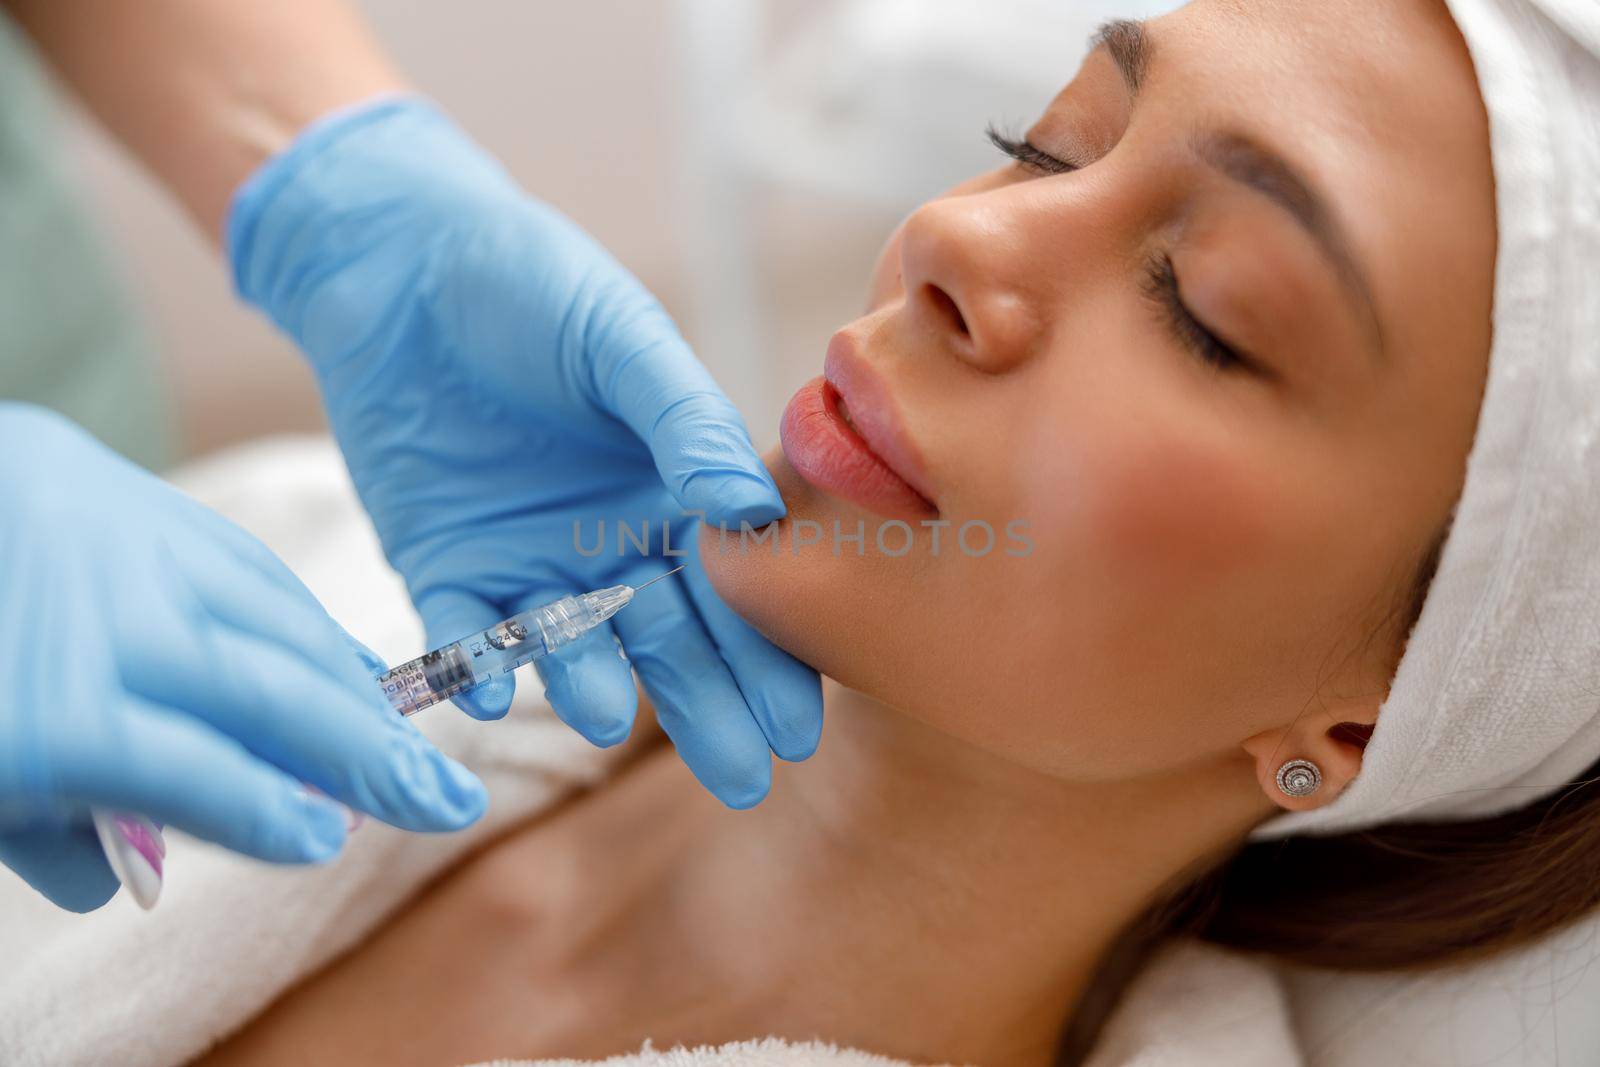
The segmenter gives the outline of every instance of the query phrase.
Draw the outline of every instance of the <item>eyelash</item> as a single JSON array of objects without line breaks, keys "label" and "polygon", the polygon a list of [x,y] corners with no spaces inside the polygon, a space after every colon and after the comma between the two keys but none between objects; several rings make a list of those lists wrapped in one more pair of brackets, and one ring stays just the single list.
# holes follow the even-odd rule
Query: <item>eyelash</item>
[{"label": "eyelash", "polygon": [[991,123],[985,130],[985,137],[1000,151],[1027,169],[1042,175],[1055,175],[1078,170],[1077,166],[1043,151],[1025,140],[1010,137]]},{"label": "eyelash", "polygon": [[[1176,273],[1170,257],[1163,253],[1151,258],[1145,269],[1144,290],[1160,310],[1176,338],[1199,358],[1221,370],[1249,366],[1248,362],[1201,323],[1182,301]],[[1072,172],[1079,168],[1040,149],[1025,140],[1009,136],[990,124],[985,131],[986,137],[996,148],[1026,169],[1042,175],[1055,175]]]},{"label": "eyelash", "polygon": [[1220,370],[1250,367],[1247,361],[1200,322],[1182,301],[1178,281],[1171,258],[1163,252],[1151,258],[1145,269],[1144,291],[1155,302],[1177,339],[1202,360]]}]

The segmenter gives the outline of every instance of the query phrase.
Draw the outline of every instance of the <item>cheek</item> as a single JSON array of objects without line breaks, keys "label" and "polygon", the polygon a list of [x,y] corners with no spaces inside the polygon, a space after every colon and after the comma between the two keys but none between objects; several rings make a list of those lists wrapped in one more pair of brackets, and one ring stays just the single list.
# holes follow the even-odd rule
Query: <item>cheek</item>
[{"label": "cheek", "polygon": [[1090,481],[1088,531],[1097,549],[1126,574],[1143,575],[1164,585],[1204,579],[1236,571],[1270,540],[1267,516],[1271,505],[1247,462],[1228,447],[1197,447],[1193,442],[1169,438],[1145,441],[1113,457],[1084,480]]},{"label": "cheek", "polygon": [[1041,422],[1026,452],[1039,459],[1029,465],[1025,493],[1042,530],[1060,530],[1059,550],[1096,561],[1103,574],[1169,586],[1237,570],[1272,539],[1272,482],[1235,433],[1223,431],[1203,408],[1197,413],[1194,405],[1161,405],[1158,390],[1146,387],[1141,406],[1101,402],[1079,388],[1080,402],[1058,407],[1050,419]]},{"label": "cheek", "polygon": [[[1300,630],[1293,613],[1286,615],[1284,590],[1297,568],[1283,565],[1300,556],[1294,524],[1281,522],[1283,502],[1257,461],[1229,435],[1211,434],[1174,411],[1130,416],[1127,405],[1070,405],[1074,415],[1044,430],[1029,452],[1039,460],[1028,467],[1025,489],[1037,533],[1029,588],[1048,588],[1051,625],[1018,627],[1018,676],[1065,695],[1070,734],[1051,722],[1049,705],[1038,708],[1031,730],[1059,745],[1059,765],[1070,777],[1133,773],[1173,764],[1216,745],[1281,684]],[[1257,667],[1272,664],[1264,678]]]}]

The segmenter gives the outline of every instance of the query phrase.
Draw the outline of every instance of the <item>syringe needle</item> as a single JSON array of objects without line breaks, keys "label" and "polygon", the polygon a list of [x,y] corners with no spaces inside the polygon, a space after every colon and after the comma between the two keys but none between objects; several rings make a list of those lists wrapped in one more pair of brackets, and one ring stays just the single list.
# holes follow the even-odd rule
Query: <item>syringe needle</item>
[{"label": "syringe needle", "polygon": [[634,588],[635,593],[684,569],[685,565],[681,565],[671,570],[659,575]]}]

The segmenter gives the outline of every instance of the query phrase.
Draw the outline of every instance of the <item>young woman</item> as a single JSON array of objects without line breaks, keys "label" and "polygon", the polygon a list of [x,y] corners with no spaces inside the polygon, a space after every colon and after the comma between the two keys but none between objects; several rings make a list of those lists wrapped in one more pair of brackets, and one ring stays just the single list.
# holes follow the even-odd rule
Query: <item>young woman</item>
[{"label": "young woman", "polygon": [[[1299,961],[1360,969],[1435,965],[1525,943],[1589,909],[1600,859],[1600,790],[1542,791],[1507,815],[1417,826],[1351,808],[1362,833],[1248,844],[1281,811],[1330,813],[1386,740],[1392,686],[1436,570],[1452,583],[1452,522],[1478,521],[1468,460],[1482,445],[1496,299],[1498,165],[1472,59],[1449,9],[1435,0],[1196,2],[1172,17],[1107,26],[1076,77],[1020,138],[996,134],[1003,165],[915,211],[889,241],[872,279],[867,313],[832,338],[822,372],[787,408],[782,445],[767,457],[790,513],[764,540],[707,528],[689,581],[707,581],[753,625],[829,677],[825,742],[809,762],[779,766],[769,800],[739,813],[708,799],[653,733],[641,733],[606,784],[549,804],[420,892],[341,955],[250,1019],[236,1010],[209,1062],[461,1062],[505,1056],[599,1057],[655,1044],[818,1038],[919,1062],[1079,1063],[1129,977],[1161,939],[1190,934]],[[685,592],[668,582],[627,609],[632,628],[671,618]],[[1529,888],[1557,857],[1579,865],[1580,877]]]}]

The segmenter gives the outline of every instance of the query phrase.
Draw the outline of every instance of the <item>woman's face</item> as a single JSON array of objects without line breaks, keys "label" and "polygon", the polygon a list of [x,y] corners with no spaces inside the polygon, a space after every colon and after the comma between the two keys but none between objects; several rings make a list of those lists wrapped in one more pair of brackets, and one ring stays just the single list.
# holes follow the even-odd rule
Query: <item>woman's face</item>
[{"label": "woman's face", "polygon": [[1486,371],[1494,248],[1493,198],[1486,124],[1469,59],[1442,4],[1431,0],[1201,0],[1164,19],[1114,27],[1014,149],[1020,157],[920,207],[891,236],[871,280],[867,313],[832,338],[822,378],[800,392],[784,414],[782,446],[767,458],[790,509],[772,543],[707,531],[702,554],[720,594],[776,642],[843,683],[1026,765],[1082,780],[1171,768],[1312,712],[1338,723],[1351,700],[1376,708],[1404,632],[1386,625],[1459,494]]}]

